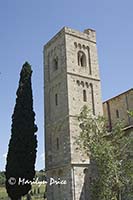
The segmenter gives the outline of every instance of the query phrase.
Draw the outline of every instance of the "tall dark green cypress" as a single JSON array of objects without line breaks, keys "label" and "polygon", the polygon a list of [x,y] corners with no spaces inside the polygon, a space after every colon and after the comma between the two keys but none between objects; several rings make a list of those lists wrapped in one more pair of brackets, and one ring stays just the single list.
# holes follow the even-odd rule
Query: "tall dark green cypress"
[{"label": "tall dark green cypress", "polygon": [[9,196],[12,200],[16,200],[21,199],[21,197],[28,193],[28,192],[31,188],[31,184],[22,184],[25,182],[18,182],[21,180],[25,180],[32,181],[34,177],[35,173],[35,164],[37,148],[37,140],[35,132],[37,132],[37,127],[35,124],[35,114],[33,110],[33,99],[32,94],[31,77],[32,73],[31,66],[30,66],[27,61],[22,67],[22,69],[20,75],[19,85],[18,89],[16,93],[17,97],[16,99],[16,103],[12,117],[11,138],[9,143],[9,147],[8,151],[6,169],[6,189]]}]

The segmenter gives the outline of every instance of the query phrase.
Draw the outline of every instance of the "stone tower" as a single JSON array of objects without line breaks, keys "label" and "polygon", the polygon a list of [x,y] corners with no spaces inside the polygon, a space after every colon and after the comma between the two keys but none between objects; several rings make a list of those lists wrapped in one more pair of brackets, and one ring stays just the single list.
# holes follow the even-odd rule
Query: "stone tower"
[{"label": "stone tower", "polygon": [[89,200],[85,185],[85,170],[88,166],[90,160],[83,153],[79,151],[78,147],[74,144],[75,138],[79,133],[80,130],[78,125],[77,116],[80,113],[81,109],[84,105],[88,105],[88,106],[94,115],[102,114],[101,87],[100,83],[98,61],[96,43],[96,34],[94,30],[88,29],[83,32],[81,32],[65,27],[61,31],[52,38],[44,47],[44,71],[45,83],[44,87],[45,93],[45,142],[46,164],[46,169],[47,177],[51,177],[55,180],[66,180],[66,184],[62,184],[58,185],[54,184],[53,185],[47,184],[47,196],[48,200]]}]

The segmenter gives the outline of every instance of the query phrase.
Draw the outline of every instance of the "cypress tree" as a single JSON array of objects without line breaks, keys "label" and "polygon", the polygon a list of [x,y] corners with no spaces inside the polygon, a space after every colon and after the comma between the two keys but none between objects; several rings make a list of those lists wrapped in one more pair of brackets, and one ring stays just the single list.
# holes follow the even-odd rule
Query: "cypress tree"
[{"label": "cypress tree", "polygon": [[[17,97],[16,99],[16,103],[12,117],[11,136],[8,149],[6,169],[6,189],[9,196],[12,200],[16,200],[21,199],[21,197],[28,193],[28,192],[31,188],[31,184],[24,184],[25,180],[32,181],[35,175],[35,165],[37,146],[37,140],[35,132],[37,132],[37,127],[35,124],[35,114],[33,110],[33,102],[32,91],[31,78],[32,72],[30,64],[28,62],[24,62],[26,63],[22,66],[22,69],[20,75],[19,85],[18,89],[16,93]],[[23,180],[24,181],[20,183],[20,179],[21,181]]]}]

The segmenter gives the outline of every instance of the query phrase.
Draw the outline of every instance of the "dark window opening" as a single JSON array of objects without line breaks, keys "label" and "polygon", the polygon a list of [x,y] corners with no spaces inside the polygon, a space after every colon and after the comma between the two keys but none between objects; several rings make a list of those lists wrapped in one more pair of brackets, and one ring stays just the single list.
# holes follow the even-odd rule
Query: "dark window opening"
[{"label": "dark window opening", "polygon": [[77,79],[77,84],[80,85],[80,81],[78,80]]},{"label": "dark window opening", "polygon": [[56,143],[57,146],[57,150],[59,150],[59,139],[58,137],[56,141],[57,145]]},{"label": "dark window opening", "polygon": [[78,53],[78,65],[82,67],[86,66],[86,57],[84,52],[80,51]]},{"label": "dark window opening", "polygon": [[93,115],[95,115],[95,108],[94,99],[94,95],[93,86],[91,82],[90,84],[90,88],[91,94],[92,108]]},{"label": "dark window opening", "polygon": [[58,68],[58,57],[53,60],[53,66],[55,72]]},{"label": "dark window opening", "polygon": [[82,55],[80,62],[81,62],[81,66],[84,66],[84,57]]},{"label": "dark window opening", "polygon": [[86,102],[87,100],[86,90],[83,90],[83,101]]},{"label": "dark window opening", "polygon": [[59,95],[55,94],[55,104],[57,107],[58,103],[58,96]]},{"label": "dark window opening", "polygon": [[119,112],[120,111],[116,110],[116,117],[119,118]]},{"label": "dark window opening", "polygon": [[88,59],[89,71],[90,76],[92,73],[91,65],[91,61],[90,48],[88,46]]}]

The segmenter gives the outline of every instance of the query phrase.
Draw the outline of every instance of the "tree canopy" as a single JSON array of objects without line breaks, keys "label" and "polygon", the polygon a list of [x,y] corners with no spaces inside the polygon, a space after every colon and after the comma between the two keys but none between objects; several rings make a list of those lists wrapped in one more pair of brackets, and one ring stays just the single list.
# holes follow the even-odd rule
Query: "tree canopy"
[{"label": "tree canopy", "polygon": [[16,99],[16,103],[12,117],[11,138],[9,144],[8,152],[7,156],[6,173],[6,186],[7,192],[9,196],[12,200],[16,200],[20,199],[23,195],[27,194],[30,189],[31,189],[31,185],[29,184],[20,185],[18,184],[19,180],[19,178],[27,180],[33,180],[35,173],[35,163],[37,147],[37,138],[35,132],[37,131],[37,127],[35,124],[35,114],[33,110],[33,100],[32,93],[31,78],[32,72],[30,64],[27,61],[22,67],[22,69],[20,75],[19,85],[18,89],[16,93],[17,97]]},{"label": "tree canopy", "polygon": [[123,199],[127,200],[131,198],[132,194],[131,190],[133,182],[133,172],[130,170],[133,169],[131,157],[132,147],[132,139],[131,135],[126,135],[121,122],[117,122],[114,126],[111,132],[108,131],[106,125],[106,120],[101,116],[93,116],[85,105],[82,110],[79,117],[78,116],[79,124],[81,131],[79,137],[76,138],[76,142],[85,153],[89,156],[91,161],[90,165],[95,163],[95,166],[99,175],[92,177],[91,181],[91,185],[88,185],[88,188],[91,187],[91,196],[93,200],[116,200]]}]

